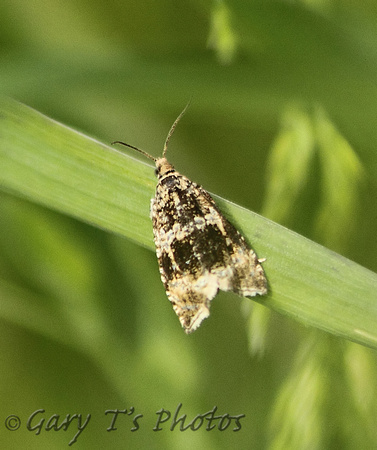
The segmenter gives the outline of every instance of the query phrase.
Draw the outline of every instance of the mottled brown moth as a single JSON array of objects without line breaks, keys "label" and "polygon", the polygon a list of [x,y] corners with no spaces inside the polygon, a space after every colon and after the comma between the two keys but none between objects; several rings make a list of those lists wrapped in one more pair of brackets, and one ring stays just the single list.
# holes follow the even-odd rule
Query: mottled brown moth
[{"label": "mottled brown moth", "polygon": [[212,198],[203,188],[177,172],[165,157],[169,141],[177,124],[187,109],[187,105],[171,127],[164,145],[162,157],[156,158],[142,150],[120,141],[112,142],[124,145],[138,151],[155,162],[158,180],[155,197],[151,203],[151,216],[153,224],[154,239],[161,277],[169,299],[186,333],[190,333],[197,329],[203,320],[209,316],[210,303],[219,290],[232,291],[243,297],[267,294],[267,281],[261,264],[264,260],[258,258],[255,252],[246,242],[244,238],[222,214]]}]

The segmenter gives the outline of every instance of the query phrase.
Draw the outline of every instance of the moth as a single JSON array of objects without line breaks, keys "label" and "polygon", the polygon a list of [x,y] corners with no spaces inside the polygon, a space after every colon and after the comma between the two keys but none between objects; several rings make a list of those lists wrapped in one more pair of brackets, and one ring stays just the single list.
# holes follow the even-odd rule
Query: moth
[{"label": "moth", "polygon": [[222,214],[210,194],[201,187],[176,171],[166,158],[167,146],[176,126],[186,110],[186,106],[171,127],[164,144],[162,157],[156,158],[138,148],[120,141],[113,142],[113,144],[122,144],[139,152],[155,162],[158,180],[155,196],[151,203],[151,214],[154,238],[162,283],[184,330],[188,334],[196,330],[210,314],[210,303],[219,290],[231,291],[243,297],[267,294],[267,282],[262,265],[263,259],[259,259],[254,251],[236,229]]}]

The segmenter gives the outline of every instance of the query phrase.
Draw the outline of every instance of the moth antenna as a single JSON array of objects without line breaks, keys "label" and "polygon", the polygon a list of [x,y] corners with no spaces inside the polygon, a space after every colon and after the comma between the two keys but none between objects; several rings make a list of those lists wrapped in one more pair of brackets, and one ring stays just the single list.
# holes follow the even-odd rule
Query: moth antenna
[{"label": "moth antenna", "polygon": [[[189,106],[191,102],[190,100],[174,122],[170,129],[166,139],[164,145],[162,156],[164,158],[166,153],[168,144],[171,137],[178,123],[185,113]],[[155,162],[158,160],[154,157],[145,151],[129,144],[125,143],[121,141],[115,141],[110,144],[112,145],[119,144],[131,148],[137,151]]]},{"label": "moth antenna", "polygon": [[149,154],[143,150],[140,149],[136,147],[126,143],[119,141],[115,141],[111,143],[111,145],[118,144],[120,144],[133,149],[139,152],[148,158],[156,162],[157,158],[154,157]]},{"label": "moth antenna", "polygon": [[171,137],[178,123],[185,113],[189,106],[191,102],[190,100],[174,122],[170,129],[164,144],[163,152],[162,157],[164,158],[166,153],[168,144]]}]

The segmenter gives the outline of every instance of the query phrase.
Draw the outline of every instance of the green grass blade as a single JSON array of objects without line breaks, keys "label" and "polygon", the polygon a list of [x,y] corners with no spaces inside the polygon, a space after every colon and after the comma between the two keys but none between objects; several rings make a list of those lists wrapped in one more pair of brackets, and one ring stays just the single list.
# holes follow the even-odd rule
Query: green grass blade
[{"label": "green grass blade", "polygon": [[[148,248],[153,248],[152,233],[149,215],[149,206],[156,182],[154,172],[148,163],[141,162],[58,123],[19,103],[4,99],[0,104],[0,188],[104,229],[124,236]],[[377,275],[355,263],[289,230],[237,205],[215,196],[224,213],[240,228],[256,250],[259,256],[268,258],[264,265],[269,282],[270,292],[267,297],[257,297],[258,302],[297,319],[301,322],[377,349]]]}]

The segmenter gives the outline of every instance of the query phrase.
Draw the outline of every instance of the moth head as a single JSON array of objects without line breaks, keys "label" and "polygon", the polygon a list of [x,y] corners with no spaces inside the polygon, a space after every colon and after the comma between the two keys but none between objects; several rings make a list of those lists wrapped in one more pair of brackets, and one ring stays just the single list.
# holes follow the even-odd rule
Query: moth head
[{"label": "moth head", "polygon": [[174,167],[169,163],[165,157],[161,157],[163,158],[159,158],[155,161],[156,167],[156,171],[155,169],[156,176],[160,177],[164,176],[167,172],[174,171]]}]

